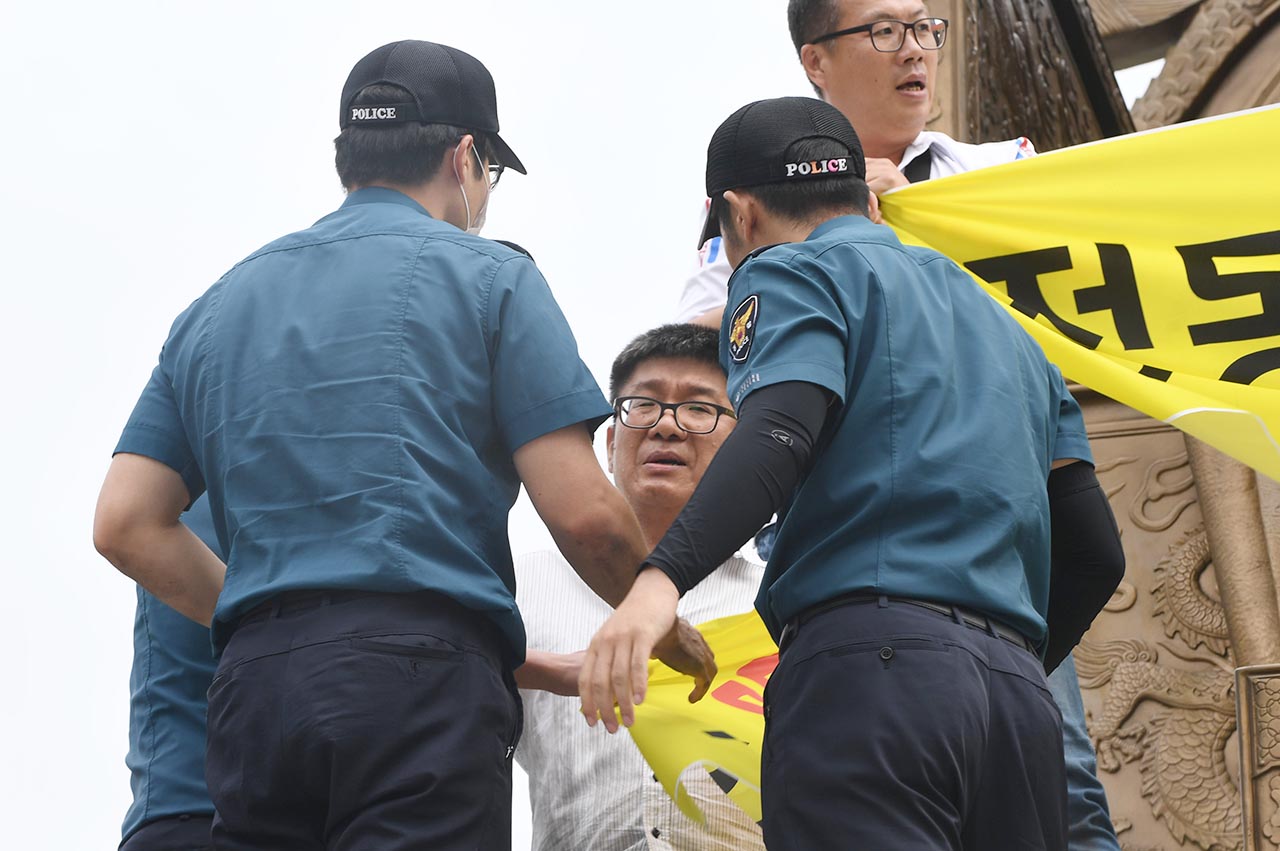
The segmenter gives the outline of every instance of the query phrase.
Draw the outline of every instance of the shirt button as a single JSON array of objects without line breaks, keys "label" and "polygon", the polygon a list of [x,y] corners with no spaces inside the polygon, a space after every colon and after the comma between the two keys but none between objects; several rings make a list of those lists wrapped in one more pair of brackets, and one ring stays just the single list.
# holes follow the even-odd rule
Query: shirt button
[{"label": "shirt button", "polygon": [[651,831],[651,835],[655,838],[659,838],[661,834],[660,830],[655,826]]}]

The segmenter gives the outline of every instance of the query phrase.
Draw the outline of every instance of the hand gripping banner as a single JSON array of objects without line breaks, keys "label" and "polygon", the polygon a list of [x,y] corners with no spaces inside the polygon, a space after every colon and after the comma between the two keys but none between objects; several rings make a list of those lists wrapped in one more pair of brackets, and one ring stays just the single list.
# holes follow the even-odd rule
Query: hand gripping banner
[{"label": "hand gripping banner", "polygon": [[1280,136],[1280,107],[1273,106],[1083,145],[903,188],[881,198],[882,217],[905,242],[928,246],[952,258],[1015,315],[1066,377],[1189,433],[1274,479],[1280,479],[1280,175],[1275,149]]},{"label": "hand gripping banner", "polygon": [[761,819],[760,760],[764,729],[763,690],[777,663],[777,648],[756,612],[750,612],[698,625],[714,652],[720,670],[707,695],[695,705],[687,703],[692,680],[657,661],[651,661],[648,690],[644,703],[636,707],[636,719],[629,732],[660,782],[687,816],[703,823],[704,817],[678,780],[681,774],[693,766],[707,771],[723,791],[757,823]]}]

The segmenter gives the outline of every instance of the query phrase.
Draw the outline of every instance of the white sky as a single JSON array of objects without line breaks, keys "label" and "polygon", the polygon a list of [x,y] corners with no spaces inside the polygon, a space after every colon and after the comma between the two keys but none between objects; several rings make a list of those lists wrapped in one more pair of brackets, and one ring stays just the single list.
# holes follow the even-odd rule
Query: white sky
[{"label": "white sky", "polygon": [[[82,2],[6,3],[0,34],[0,77],[9,83],[0,131],[0,160],[7,168],[0,200],[0,276],[6,325],[0,340],[7,414],[1,427],[9,457],[0,502],[5,547],[0,623],[10,630],[0,648],[0,814],[7,848],[113,848],[130,795],[125,754],[134,588],[94,552],[90,538],[93,504],[120,429],[148,376],[173,318],[236,261],[277,236],[307,226],[342,203],[331,155],[341,87],[351,64],[379,44],[407,37],[445,42],[477,55],[496,77],[503,135],[531,170],[528,178],[509,172],[491,202],[485,236],[514,239],[532,251],[576,332],[584,358],[603,383],[612,357],[631,336],[671,318],[680,286],[693,264],[706,143],[719,121],[748,100],[811,92],[791,52],[782,0],[521,3],[480,0],[465,2]],[[511,518],[515,553],[545,546],[549,540],[525,501]],[[528,801],[517,777],[513,848],[528,847]]]},{"label": "white sky", "polygon": [[1165,64],[1165,58],[1159,58],[1148,62],[1117,71],[1116,76],[1121,92],[1126,104],[1130,107],[1144,94],[1152,81],[1159,75]]}]

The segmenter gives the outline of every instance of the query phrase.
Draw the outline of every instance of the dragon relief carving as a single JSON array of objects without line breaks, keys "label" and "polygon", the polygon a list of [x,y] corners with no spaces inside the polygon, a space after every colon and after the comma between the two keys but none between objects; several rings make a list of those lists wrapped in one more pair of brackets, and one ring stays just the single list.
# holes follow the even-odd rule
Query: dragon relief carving
[{"label": "dragon relief carving", "polygon": [[[1163,532],[1172,526],[1187,508],[1196,503],[1197,496],[1194,490],[1194,477],[1191,475],[1188,454],[1184,452],[1170,457],[1158,459],[1151,463],[1146,471],[1142,485],[1132,502],[1129,512],[1130,519],[1138,527],[1149,532]],[[1163,506],[1163,513],[1156,515],[1151,514],[1154,507],[1172,497],[1177,497],[1171,504]]]},{"label": "dragon relief carving", "polygon": [[[1108,686],[1102,710],[1090,718],[1089,728],[1095,741],[1099,768],[1113,773],[1129,762],[1139,762],[1143,796],[1156,816],[1179,843],[1192,843],[1205,851],[1230,851],[1241,848],[1242,813],[1237,787],[1226,762],[1227,743],[1236,729],[1233,671],[1222,604],[1204,590],[1204,575],[1211,564],[1206,535],[1201,527],[1185,534],[1155,568],[1151,592],[1166,635],[1183,643],[1186,649],[1134,639],[1081,643],[1074,655],[1082,687],[1094,689]],[[1175,667],[1161,661],[1161,650],[1193,667]],[[1152,704],[1155,711],[1134,717],[1142,704]],[[1192,653],[1201,646],[1217,657]]]},{"label": "dragon relief carving", "polygon": [[1192,649],[1204,646],[1217,655],[1225,657],[1230,646],[1225,611],[1221,603],[1208,595],[1203,586],[1204,575],[1211,565],[1211,553],[1205,530],[1201,527],[1187,533],[1179,539],[1167,556],[1158,563],[1153,572],[1154,581],[1152,591],[1155,598],[1154,614],[1161,619],[1166,636],[1180,638]]},{"label": "dragon relief carving", "polygon": [[[1242,817],[1236,786],[1225,764],[1226,743],[1236,728],[1232,673],[1227,667],[1208,662],[1206,669],[1192,671],[1161,665],[1157,648],[1140,639],[1082,643],[1074,653],[1081,684],[1088,689],[1110,684],[1101,714],[1091,719],[1090,729],[1095,740],[1099,767],[1108,772],[1118,771],[1124,763],[1140,760],[1143,795],[1155,814],[1179,842],[1191,841],[1206,851],[1226,851],[1240,848]],[[1144,700],[1158,704],[1159,710],[1147,721],[1130,721],[1135,711]]]}]

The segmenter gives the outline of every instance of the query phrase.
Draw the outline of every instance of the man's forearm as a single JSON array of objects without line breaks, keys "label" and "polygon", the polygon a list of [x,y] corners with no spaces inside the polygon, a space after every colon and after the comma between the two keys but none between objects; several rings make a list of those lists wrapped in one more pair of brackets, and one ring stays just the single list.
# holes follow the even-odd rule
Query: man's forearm
[{"label": "man's forearm", "polygon": [[599,488],[597,496],[579,515],[576,522],[567,528],[552,531],[552,536],[562,554],[586,584],[602,599],[615,609],[631,589],[636,573],[649,552],[633,512],[620,493],[601,476],[604,486]]},{"label": "man's forearm", "polygon": [[100,494],[94,519],[93,540],[98,551],[119,570],[175,610],[204,625],[209,625],[225,578],[225,564],[178,519],[192,498],[182,477],[166,464],[145,456],[124,452],[114,455]]},{"label": "man's forearm", "polygon": [[113,565],[167,605],[191,619],[206,626],[210,624],[225,577],[225,566],[209,548],[180,521],[170,525],[134,528],[115,546],[105,549],[101,552]]},{"label": "man's forearm", "polygon": [[1050,473],[1049,488],[1052,541],[1050,596],[1047,616],[1048,634],[1045,656],[1045,672],[1052,672],[1071,652],[1123,578],[1125,560],[1118,529],[1106,497],[1090,464],[1078,462]]},{"label": "man's forearm", "polygon": [[591,447],[590,432],[579,423],[538,437],[516,450],[513,460],[530,499],[560,551],[586,584],[615,609],[626,596],[647,550],[639,525],[634,513],[621,494],[606,478]]},{"label": "man's forearm", "polygon": [[568,654],[529,649],[526,653],[525,663],[514,671],[515,680],[519,688],[529,690],[538,690],[566,696],[578,696],[578,679],[585,651]]}]

